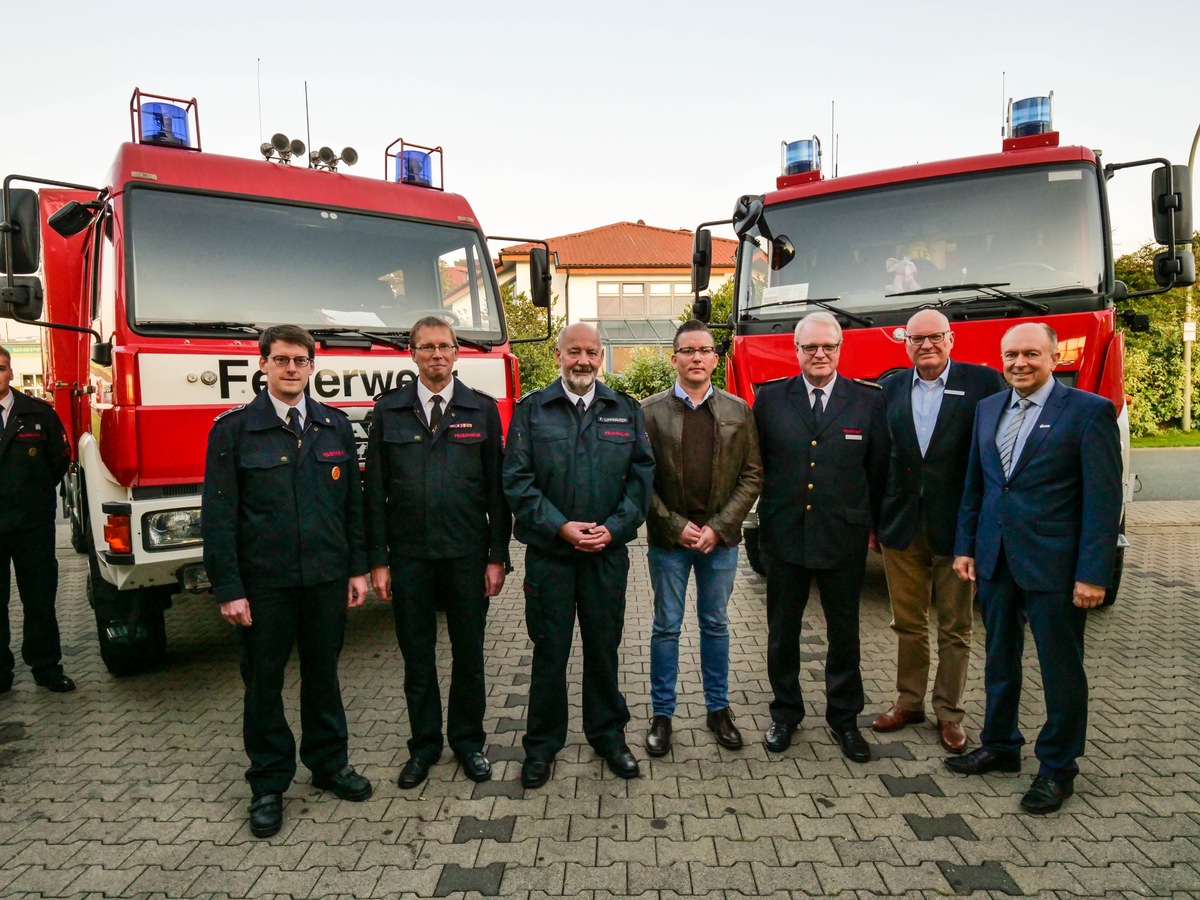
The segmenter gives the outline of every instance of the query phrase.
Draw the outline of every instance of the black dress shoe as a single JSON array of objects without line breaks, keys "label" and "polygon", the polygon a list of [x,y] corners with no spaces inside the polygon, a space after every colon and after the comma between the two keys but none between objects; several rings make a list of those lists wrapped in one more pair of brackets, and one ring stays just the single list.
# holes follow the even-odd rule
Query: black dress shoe
[{"label": "black dress shoe", "polygon": [[329,774],[320,774],[314,773],[312,781],[314,787],[332,792],[341,799],[354,802],[364,801],[372,795],[373,788],[369,780],[356,772],[352,766],[348,765],[335,773]]},{"label": "black dress shoe", "polygon": [[631,779],[637,777],[640,771],[638,762],[627,746],[622,745],[605,756],[608,768],[616,775],[624,779]]},{"label": "black dress shoe", "polygon": [[249,808],[249,817],[252,834],[257,837],[269,837],[279,832],[282,824],[282,797],[280,793],[266,793],[253,798]]},{"label": "black dress shoe", "polygon": [[398,786],[403,789],[409,789],[417,787],[425,781],[428,775],[430,767],[429,763],[418,757],[414,757],[409,759],[402,769],[398,779]]},{"label": "black dress shoe", "polygon": [[654,757],[660,757],[666,754],[670,749],[671,744],[672,722],[671,718],[663,715],[657,715],[652,718],[649,731],[645,740],[644,745],[648,754]]},{"label": "black dress shoe", "polygon": [[1031,786],[1020,802],[1021,808],[1028,812],[1042,814],[1058,811],[1066,799],[1073,795],[1073,781],[1058,782],[1051,778],[1039,775],[1035,777]]},{"label": "black dress shoe", "polygon": [[74,691],[77,687],[71,678],[62,673],[41,677],[35,679],[36,684],[52,692],[59,693],[64,693]]},{"label": "black dress shoe", "polygon": [[773,721],[766,733],[764,740],[764,744],[767,750],[777,753],[785,751],[790,745],[793,736],[798,726],[797,725]]},{"label": "black dress shoe", "polygon": [[538,788],[546,784],[551,775],[552,767],[552,762],[535,758],[529,758],[524,761],[521,771],[521,783],[524,788]]},{"label": "black dress shoe", "polygon": [[743,745],[742,735],[734,723],[731,708],[726,707],[720,710],[708,712],[706,718],[706,724],[709,730],[713,732],[721,745],[729,749],[740,749]]},{"label": "black dress shoe", "polygon": [[457,754],[461,767],[465,775],[471,780],[478,783],[490,780],[492,776],[492,768],[490,762],[482,752],[476,751],[462,754]]},{"label": "black dress shoe", "polygon": [[854,762],[864,763],[871,760],[870,746],[865,740],[860,730],[855,727],[844,731],[832,730],[833,736],[840,746],[844,756]]},{"label": "black dress shoe", "polygon": [[983,748],[979,748],[965,755],[946,758],[944,762],[945,766],[955,773],[970,775],[981,775],[992,771],[1009,772],[1020,772],[1021,762],[1019,757],[1001,756]]}]

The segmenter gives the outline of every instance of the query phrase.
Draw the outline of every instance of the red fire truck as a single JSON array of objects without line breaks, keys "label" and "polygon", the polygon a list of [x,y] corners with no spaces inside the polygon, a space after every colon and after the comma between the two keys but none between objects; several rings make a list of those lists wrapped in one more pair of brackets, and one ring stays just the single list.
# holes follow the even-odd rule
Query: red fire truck
[{"label": "red fire truck", "polygon": [[[819,139],[784,143],[776,191],[739,199],[732,221],[704,223],[696,233],[692,282],[702,313],[708,305],[697,293],[708,284],[712,225],[732,224],[739,240],[726,387],[752,404],[758,386],[799,373],[792,332],[802,316],[819,308],[833,312],[845,328],[840,370],[845,375],[877,380],[910,365],[904,346],[906,320],[920,308],[938,308],[950,319],[955,335],[954,358],[1000,367],[999,342],[1004,331],[1020,321],[1043,321],[1056,328],[1062,360],[1054,375],[1064,384],[1108,397],[1119,411],[1125,466],[1125,500],[1131,500],[1134,480],[1129,468],[1129,433],[1123,370],[1124,336],[1117,321],[1134,330],[1147,328],[1146,319],[1121,304],[1136,295],[1115,279],[1106,183],[1119,169],[1154,164],[1152,200],[1156,241],[1167,246],[1154,261],[1160,291],[1195,281],[1194,255],[1176,244],[1192,240],[1189,169],[1158,159],[1103,165],[1096,150],[1061,145],[1050,116],[1051,95],[1010,103],[1001,152],[833,178],[821,172]],[[747,556],[758,571],[756,519],[747,522]],[[1118,553],[1118,581],[1124,552]]]},{"label": "red fire truck", "polygon": [[[358,160],[354,149],[312,151],[280,134],[261,146],[262,160],[236,158],[201,152],[196,102],[135,92],[130,105],[132,142],[121,145],[105,188],[13,175],[3,182],[3,281],[0,285],[0,314],[31,322],[45,316],[44,383],[67,429],[75,457],[63,490],[75,549],[89,555],[88,598],[95,612],[101,655],[110,671],[120,675],[162,662],[166,646],[164,612],[178,591],[201,591],[209,585],[201,562],[200,497],[207,435],[215,414],[250,399],[266,385],[258,366],[258,336],[268,324],[292,323],[308,328],[318,340],[317,362],[308,388],[316,398],[349,410],[364,451],[367,417],[375,396],[416,376],[408,349],[409,327],[430,314],[454,324],[462,348],[456,372],[467,382],[497,397],[506,427],[519,391],[518,364],[510,349],[494,267],[484,236],[467,201],[441,188],[441,149],[395,142],[384,151],[384,180],[349,176],[337,170]],[[549,307],[548,278],[537,277],[546,251],[534,252],[534,304]],[[40,190],[11,188],[12,181],[36,184]]]}]

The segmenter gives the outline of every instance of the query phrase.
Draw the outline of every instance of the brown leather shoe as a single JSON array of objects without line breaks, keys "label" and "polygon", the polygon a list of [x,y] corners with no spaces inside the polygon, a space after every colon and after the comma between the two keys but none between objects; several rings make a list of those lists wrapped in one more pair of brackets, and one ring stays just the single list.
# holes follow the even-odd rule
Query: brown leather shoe
[{"label": "brown leather shoe", "polygon": [[726,707],[720,710],[708,712],[706,718],[706,726],[715,734],[718,741],[721,745],[729,749],[740,749],[743,745],[742,735],[734,723],[731,708]]},{"label": "brown leather shoe", "polygon": [[927,721],[924,711],[907,710],[897,705],[874,719],[872,723],[872,729],[877,732],[890,732],[898,730],[912,724],[918,724]]},{"label": "brown leather shoe", "polygon": [[671,746],[672,720],[667,716],[657,715],[652,718],[650,728],[644,743],[647,753],[653,757],[661,757],[669,751]]},{"label": "brown leather shoe", "polygon": [[965,751],[968,739],[966,734],[960,723],[946,720],[938,720],[941,744],[947,751],[953,754],[961,754]]}]

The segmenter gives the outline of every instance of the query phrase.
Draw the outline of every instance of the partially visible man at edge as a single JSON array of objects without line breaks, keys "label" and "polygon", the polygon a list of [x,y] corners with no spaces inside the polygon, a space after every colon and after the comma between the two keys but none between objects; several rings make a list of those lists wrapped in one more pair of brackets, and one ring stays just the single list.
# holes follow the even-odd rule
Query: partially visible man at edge
[{"label": "partially visible man at edge", "polygon": [[651,756],[662,756],[670,750],[673,716],[676,708],[680,634],[690,573],[696,572],[696,611],[700,633],[700,662],[706,709],[706,726],[725,748],[738,749],[744,744],[729,703],[729,637],[727,607],[735,580],[742,523],[762,488],[762,469],[753,417],[745,401],[713,386],[711,378],[718,360],[712,332],[701,322],[692,318],[677,329],[671,361],[678,375],[673,388],[642,400],[648,435],[656,462],[653,493],[648,519],[648,563],[654,595],[654,616],[650,649],[650,676],[652,719],[644,747]]},{"label": "partially visible man at edge", "polygon": [[521,780],[525,788],[540,788],[550,777],[554,760],[565,744],[568,722],[567,670],[575,621],[578,616],[583,655],[583,723],[587,741],[617,777],[636,778],[640,769],[624,738],[630,714],[618,683],[619,648],[623,630],[629,562],[627,546],[645,520],[652,490],[654,463],[639,402],[596,381],[605,359],[598,330],[586,324],[574,324],[561,331],[555,353],[562,377],[518,402],[510,427],[503,470],[505,492],[515,518],[515,537],[527,545],[524,582],[526,627],[534,646]]},{"label": "partially visible man at edge", "polygon": [[1071,794],[1086,742],[1088,686],[1084,662],[1084,636],[1088,609],[1101,605],[1113,574],[1123,497],[1119,430],[1114,406],[1107,398],[1066,387],[1052,377],[1060,355],[1055,331],[1045,323],[1024,323],[1011,327],[1001,340],[1001,358],[1011,389],[979,403],[956,539],[954,569],[962,579],[976,581],[986,633],[986,710],[980,748],[964,756],[946,758],[946,767],[965,775],[1020,771],[1023,739],[1018,723],[1025,624],[1033,634],[1040,664],[1047,718],[1034,747],[1040,769],[1019,804],[1024,811],[1041,814],[1056,811]]},{"label": "partially visible man at edge", "polygon": [[896,700],[890,709],[876,717],[871,725],[876,732],[889,732],[926,720],[925,701],[930,666],[929,617],[931,607],[937,612],[938,654],[932,701],[942,747],[952,753],[962,753],[967,745],[962,700],[967,678],[973,623],[974,584],[960,580],[953,570],[954,536],[970,450],[975,404],[1006,387],[995,368],[950,360],[955,337],[947,318],[938,310],[924,309],[908,320],[905,343],[913,368],[894,374],[883,382],[891,440],[891,457],[878,534],[893,614],[891,626],[897,638]]},{"label": "partially visible man at edge", "polygon": [[304,396],[315,357],[315,341],[309,332],[292,324],[265,328],[260,338],[260,367],[268,386],[251,401],[217,416],[209,436],[202,500],[203,557],[223,619],[236,626],[244,686],[243,738],[250,765],[245,775],[253,793],[249,814],[251,833],[260,838],[278,833],[282,824],[282,797],[296,773],[296,744],[285,716],[282,692],[286,665],[295,645],[300,656],[301,759],[312,773],[312,785],[349,801],[367,800],[373,785],[349,764],[347,724],[337,672],[348,608],[362,605],[367,591],[362,495],[354,434],[346,413]]}]

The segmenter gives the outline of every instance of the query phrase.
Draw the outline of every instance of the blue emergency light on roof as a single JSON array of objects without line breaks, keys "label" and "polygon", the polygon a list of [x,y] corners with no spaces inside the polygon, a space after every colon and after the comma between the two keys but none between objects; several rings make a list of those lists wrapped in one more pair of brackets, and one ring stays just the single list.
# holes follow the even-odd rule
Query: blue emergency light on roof
[{"label": "blue emergency light on roof", "polygon": [[820,143],[818,138],[815,134],[811,139],[799,140],[791,142],[782,142],[783,158],[782,171],[783,175],[794,175],[820,170]]},{"label": "blue emergency light on roof", "polygon": [[1010,116],[1010,137],[1021,137],[1042,134],[1052,131],[1051,104],[1053,93],[1048,96],[1040,96],[1027,98],[1012,102]]},{"label": "blue emergency light on roof", "polygon": [[400,164],[397,168],[397,176],[396,180],[401,182],[426,187],[432,187],[432,171],[431,154],[417,150],[403,150],[401,157]]},{"label": "blue emergency light on roof", "polygon": [[142,142],[177,147],[191,147],[190,131],[187,110],[170,103],[151,102],[140,105]]}]

